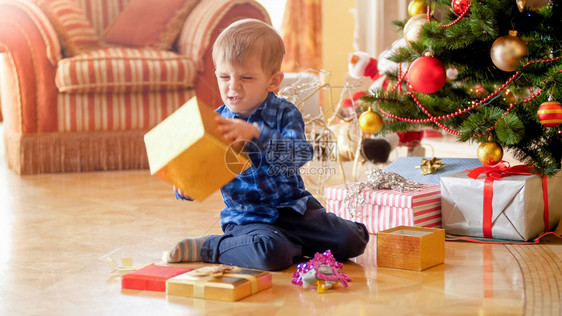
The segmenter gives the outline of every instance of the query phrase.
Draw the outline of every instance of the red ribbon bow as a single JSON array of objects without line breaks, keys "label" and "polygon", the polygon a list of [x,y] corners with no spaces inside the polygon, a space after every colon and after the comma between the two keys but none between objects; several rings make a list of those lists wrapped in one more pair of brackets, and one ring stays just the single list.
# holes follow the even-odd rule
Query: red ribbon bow
[{"label": "red ribbon bow", "polygon": [[[493,238],[492,233],[492,223],[493,209],[492,205],[493,195],[493,182],[504,177],[515,175],[534,175],[534,167],[527,165],[519,165],[511,167],[508,162],[503,161],[494,166],[485,166],[467,170],[469,172],[468,176],[476,180],[482,173],[485,173],[486,177],[484,184],[483,209],[483,234],[485,238]],[[545,175],[538,175],[542,177],[542,183],[544,206],[544,212],[543,216],[544,222],[544,232],[549,231],[549,208],[548,201],[547,178]]]},{"label": "red ribbon bow", "polygon": [[480,174],[485,173],[487,178],[492,178],[495,180],[500,179],[503,177],[514,175],[530,175],[534,174],[534,167],[529,165],[519,165],[511,167],[509,163],[505,161],[501,161],[501,162],[493,166],[484,166],[469,170],[467,170],[471,172],[467,175],[475,180]]}]

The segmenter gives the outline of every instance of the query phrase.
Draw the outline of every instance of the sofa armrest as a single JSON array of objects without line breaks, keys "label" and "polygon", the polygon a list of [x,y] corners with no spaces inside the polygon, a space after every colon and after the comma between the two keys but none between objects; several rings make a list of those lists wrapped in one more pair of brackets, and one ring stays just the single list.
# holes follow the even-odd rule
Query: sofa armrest
[{"label": "sofa armrest", "polygon": [[32,2],[23,0],[4,0],[0,2],[0,13],[3,19],[15,21],[19,21],[16,16],[22,16],[30,20],[31,24],[25,25],[35,27],[45,45],[45,52],[47,57],[52,65],[55,66],[62,57],[61,54],[61,48],[57,33],[45,14]]},{"label": "sofa armrest", "polygon": [[56,130],[57,119],[56,102],[57,91],[54,81],[56,64],[61,58],[60,45],[56,33],[46,17],[32,2],[20,0],[2,0],[0,4],[0,48],[2,68],[2,101],[3,115],[6,128],[18,133],[28,133],[52,131]]},{"label": "sofa armrest", "polygon": [[245,18],[252,18],[264,21],[271,24],[270,18],[267,12],[259,3],[254,0],[202,0],[194,9],[188,17],[183,27],[178,40],[178,49],[179,53],[193,61],[197,67],[198,75],[196,83],[197,96],[210,107],[215,108],[222,104],[218,90],[211,53],[213,44],[220,32],[233,22]]}]

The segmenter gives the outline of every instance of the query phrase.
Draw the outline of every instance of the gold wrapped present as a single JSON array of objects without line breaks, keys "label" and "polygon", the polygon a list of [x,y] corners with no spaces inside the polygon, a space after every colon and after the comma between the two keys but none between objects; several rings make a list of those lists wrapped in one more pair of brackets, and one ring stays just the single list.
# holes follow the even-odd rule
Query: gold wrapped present
[{"label": "gold wrapped present", "polygon": [[250,163],[245,156],[233,150],[217,130],[217,124],[214,118],[219,115],[195,97],[194,97],[147,133],[144,137],[151,174],[155,175],[180,189],[195,200],[202,200],[222,187],[240,173],[249,167]]},{"label": "gold wrapped present", "polygon": [[220,267],[205,267],[176,276],[166,281],[166,295],[200,298],[227,301],[236,301],[271,287],[272,285],[272,273],[258,270],[237,268],[238,267]]},{"label": "gold wrapped present", "polygon": [[377,233],[377,266],[384,267],[396,268],[420,271],[444,262],[445,244],[445,233],[444,229],[416,227],[400,226]]}]

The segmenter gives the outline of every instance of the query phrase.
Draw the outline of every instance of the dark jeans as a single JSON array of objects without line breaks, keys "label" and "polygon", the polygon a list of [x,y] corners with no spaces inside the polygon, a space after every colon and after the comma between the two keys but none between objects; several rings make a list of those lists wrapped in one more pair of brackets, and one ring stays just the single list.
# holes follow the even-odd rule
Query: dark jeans
[{"label": "dark jeans", "polygon": [[243,225],[230,224],[225,226],[224,235],[212,235],[205,240],[201,252],[204,262],[217,263],[266,270],[281,270],[289,267],[304,257],[312,257],[317,252],[323,252],[329,248],[337,261],[344,261],[363,253],[370,238],[365,225],[345,220],[332,213],[328,213],[319,203],[312,201],[307,205],[307,210],[303,216],[290,208],[279,209],[279,217],[274,224],[255,223]]}]

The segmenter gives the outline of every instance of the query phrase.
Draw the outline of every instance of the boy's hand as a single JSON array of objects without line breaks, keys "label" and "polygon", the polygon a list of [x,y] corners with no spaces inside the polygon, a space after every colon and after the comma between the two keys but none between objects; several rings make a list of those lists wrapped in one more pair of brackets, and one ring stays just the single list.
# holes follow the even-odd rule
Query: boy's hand
[{"label": "boy's hand", "polygon": [[[240,141],[249,141],[260,136],[259,131],[257,127],[243,120],[239,119],[229,119],[218,116],[216,120],[218,124],[218,130],[228,142],[233,143]],[[240,142],[240,147],[245,143]]]},{"label": "boy's hand", "polygon": [[186,194],[181,190],[175,186],[173,186],[174,191],[176,196],[176,199],[178,199],[190,201],[194,201],[195,200]]}]

